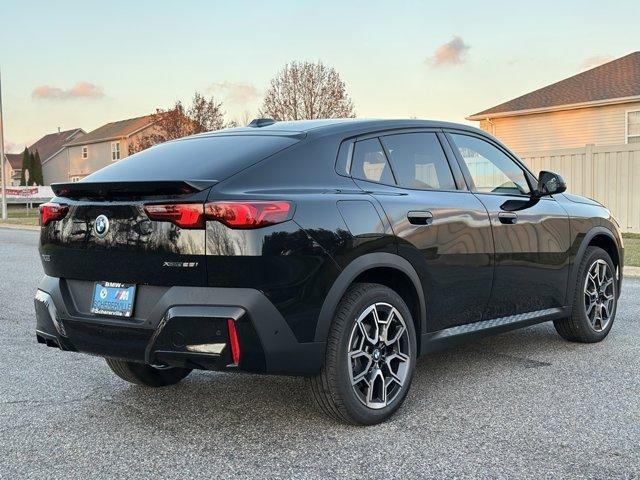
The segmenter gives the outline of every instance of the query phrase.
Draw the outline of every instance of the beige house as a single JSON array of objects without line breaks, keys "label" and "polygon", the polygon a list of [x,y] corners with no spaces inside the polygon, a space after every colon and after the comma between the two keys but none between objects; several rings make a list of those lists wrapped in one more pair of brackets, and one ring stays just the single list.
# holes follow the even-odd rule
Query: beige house
[{"label": "beige house", "polygon": [[7,186],[17,186],[20,184],[22,165],[22,154],[16,154],[6,153],[5,156],[4,169],[5,167],[5,181]]},{"label": "beige house", "polygon": [[63,152],[58,156],[43,164],[43,175],[46,184],[61,182],[75,182],[96,171],[129,155],[129,147],[135,145],[138,140],[153,131],[155,120],[153,115],[149,115],[130,119],[109,123],[65,144]]},{"label": "beige house", "polygon": [[[46,165],[52,160],[63,154],[65,144],[81,137],[86,133],[83,129],[79,128],[47,134],[41,138],[35,143],[28,147],[29,152],[34,154],[38,152],[41,162],[43,170],[43,178],[45,185],[49,185],[46,172]],[[6,154],[7,163],[5,164],[7,185],[14,186],[20,185],[22,170],[22,153],[15,153],[13,154]]]},{"label": "beige house", "polygon": [[494,135],[517,153],[583,147],[589,144],[597,146],[640,143],[640,50],[620,58],[470,116],[466,119],[480,122],[480,128]]}]

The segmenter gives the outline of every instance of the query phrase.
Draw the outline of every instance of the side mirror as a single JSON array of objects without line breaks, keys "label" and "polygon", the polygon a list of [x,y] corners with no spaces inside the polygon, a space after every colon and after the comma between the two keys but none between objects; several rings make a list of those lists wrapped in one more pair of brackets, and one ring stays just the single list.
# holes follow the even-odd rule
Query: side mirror
[{"label": "side mirror", "polygon": [[541,171],[539,175],[537,188],[534,196],[541,197],[561,193],[567,190],[567,186],[565,180],[559,175],[555,173],[547,171]]}]

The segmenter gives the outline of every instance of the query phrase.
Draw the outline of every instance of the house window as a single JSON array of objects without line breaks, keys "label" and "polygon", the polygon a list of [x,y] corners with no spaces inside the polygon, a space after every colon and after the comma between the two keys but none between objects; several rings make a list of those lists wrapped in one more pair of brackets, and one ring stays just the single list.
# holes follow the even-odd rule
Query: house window
[{"label": "house window", "polygon": [[70,177],[70,181],[73,183],[80,181],[83,177],[84,179],[84,175],[80,176],[75,175],[77,176],[72,176]]},{"label": "house window", "polygon": [[111,151],[112,161],[115,161],[120,159],[120,142],[112,142],[111,145]]},{"label": "house window", "polygon": [[87,159],[88,157],[88,148],[87,146],[83,146],[82,149],[82,159]]},{"label": "house window", "polygon": [[626,143],[640,143],[640,110],[633,111],[627,111],[626,126]]}]

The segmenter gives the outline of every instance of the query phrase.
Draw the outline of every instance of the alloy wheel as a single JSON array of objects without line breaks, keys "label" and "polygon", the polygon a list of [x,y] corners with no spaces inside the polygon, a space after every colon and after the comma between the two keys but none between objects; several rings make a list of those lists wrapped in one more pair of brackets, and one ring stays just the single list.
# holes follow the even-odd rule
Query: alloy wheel
[{"label": "alloy wheel", "polygon": [[584,301],[586,314],[591,326],[595,331],[600,332],[606,329],[611,322],[615,303],[614,277],[609,265],[603,259],[598,259],[592,264],[588,270],[584,286]]},{"label": "alloy wheel", "polygon": [[376,303],[366,308],[357,319],[352,329],[349,341],[348,364],[352,387],[359,400],[366,406],[373,409],[381,409],[391,404],[397,398],[408,379],[411,357],[409,335],[404,318],[395,307],[387,303]]}]

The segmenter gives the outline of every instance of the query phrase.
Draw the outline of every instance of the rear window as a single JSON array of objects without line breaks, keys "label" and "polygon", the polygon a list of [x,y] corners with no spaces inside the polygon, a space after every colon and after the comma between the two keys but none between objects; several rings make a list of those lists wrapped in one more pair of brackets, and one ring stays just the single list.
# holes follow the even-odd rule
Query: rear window
[{"label": "rear window", "polygon": [[164,143],[125,158],[94,173],[83,180],[91,182],[142,181],[199,180],[216,180],[221,181],[243,169],[250,166],[271,155],[298,142],[298,139],[284,136],[230,135],[228,136],[205,136]]},{"label": "rear window", "polygon": [[356,142],[353,155],[351,173],[353,177],[364,180],[388,184],[395,184],[392,172],[381,144],[378,138],[374,138]]}]

